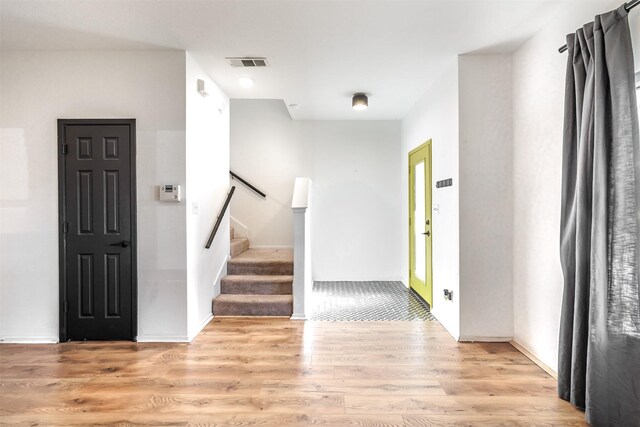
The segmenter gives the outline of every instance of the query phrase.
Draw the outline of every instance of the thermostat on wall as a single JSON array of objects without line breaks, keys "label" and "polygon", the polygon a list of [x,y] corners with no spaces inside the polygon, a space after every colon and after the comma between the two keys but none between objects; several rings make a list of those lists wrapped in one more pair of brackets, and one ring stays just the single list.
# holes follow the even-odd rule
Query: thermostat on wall
[{"label": "thermostat on wall", "polygon": [[174,202],[178,202],[181,200],[180,185],[167,184],[160,186],[160,201]]}]

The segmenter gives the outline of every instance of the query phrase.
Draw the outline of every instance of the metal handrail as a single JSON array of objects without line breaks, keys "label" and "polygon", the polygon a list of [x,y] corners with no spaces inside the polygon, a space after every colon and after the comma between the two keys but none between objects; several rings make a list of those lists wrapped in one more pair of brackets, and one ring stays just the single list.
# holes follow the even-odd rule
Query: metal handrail
[{"label": "metal handrail", "polygon": [[236,188],[235,186],[232,186],[227,196],[223,206],[217,218],[216,222],[205,246],[206,250],[210,248],[217,232],[226,211]]},{"label": "metal handrail", "polygon": [[229,171],[230,175],[231,175],[232,179],[235,179],[239,181],[253,191],[259,195],[263,198],[266,198],[266,194],[244,179],[232,171]]}]

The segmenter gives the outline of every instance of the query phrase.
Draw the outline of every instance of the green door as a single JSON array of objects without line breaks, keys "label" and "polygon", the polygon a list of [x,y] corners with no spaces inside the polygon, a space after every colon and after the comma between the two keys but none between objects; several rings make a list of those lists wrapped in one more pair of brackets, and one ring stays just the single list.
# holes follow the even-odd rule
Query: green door
[{"label": "green door", "polygon": [[410,253],[410,270],[409,275],[410,287],[418,293],[432,308],[433,304],[432,261],[431,188],[431,139],[424,144],[409,153],[409,231]]}]

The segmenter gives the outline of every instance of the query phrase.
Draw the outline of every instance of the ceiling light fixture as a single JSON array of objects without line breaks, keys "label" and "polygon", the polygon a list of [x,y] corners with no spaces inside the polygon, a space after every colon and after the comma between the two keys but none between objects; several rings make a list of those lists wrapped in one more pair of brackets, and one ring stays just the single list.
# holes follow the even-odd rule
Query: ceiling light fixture
[{"label": "ceiling light fixture", "polygon": [[302,107],[298,104],[293,103],[288,105],[291,109],[297,110],[301,108]]},{"label": "ceiling light fixture", "polygon": [[361,111],[364,110],[368,108],[368,96],[363,93],[357,93],[353,95],[352,102],[352,108],[357,111]]},{"label": "ceiling light fixture", "polygon": [[242,77],[238,79],[238,83],[243,87],[245,88],[249,88],[253,87],[254,83],[254,81],[252,78],[246,77]]}]

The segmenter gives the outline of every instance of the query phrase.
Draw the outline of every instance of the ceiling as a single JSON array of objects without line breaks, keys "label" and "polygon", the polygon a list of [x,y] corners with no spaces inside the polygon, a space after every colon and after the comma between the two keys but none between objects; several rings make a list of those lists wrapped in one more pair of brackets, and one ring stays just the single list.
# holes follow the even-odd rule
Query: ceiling
[{"label": "ceiling", "polygon": [[[1,0],[0,5],[0,49],[72,50],[77,49],[186,49],[231,98],[283,99],[286,104],[301,104],[300,110],[289,110],[293,118],[305,120],[393,120],[403,118],[430,85],[459,54],[475,52],[484,53],[510,52],[544,25],[547,20],[573,0],[510,0],[388,1],[238,0],[229,1],[203,0],[59,0],[55,1]],[[230,56],[265,56],[271,67],[258,69],[232,68],[224,59]],[[368,110],[359,113],[350,109],[350,98],[354,92],[366,92],[370,97]],[[255,86],[249,90],[238,85],[238,77],[253,77]]]}]

